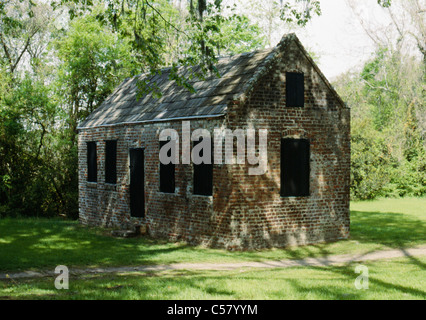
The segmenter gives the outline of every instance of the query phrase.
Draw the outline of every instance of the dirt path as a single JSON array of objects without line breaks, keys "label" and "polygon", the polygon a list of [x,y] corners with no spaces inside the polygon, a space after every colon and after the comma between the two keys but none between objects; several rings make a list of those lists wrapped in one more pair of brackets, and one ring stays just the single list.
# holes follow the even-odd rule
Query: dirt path
[{"label": "dirt path", "polygon": [[[358,262],[407,257],[413,257],[426,255],[426,246],[422,246],[417,248],[385,250],[361,254],[334,255],[326,257],[308,258],[296,260],[291,259],[276,261],[250,262],[226,263],[182,263],[162,265],[150,265],[127,267],[88,268],[73,268],[68,271],[73,275],[119,273],[127,273],[155,271],[178,270],[232,270],[242,268],[281,268],[303,266],[322,266],[341,265]],[[38,278],[52,276],[58,276],[52,270],[47,271],[28,271],[12,273],[0,273],[0,280],[11,279]]]}]

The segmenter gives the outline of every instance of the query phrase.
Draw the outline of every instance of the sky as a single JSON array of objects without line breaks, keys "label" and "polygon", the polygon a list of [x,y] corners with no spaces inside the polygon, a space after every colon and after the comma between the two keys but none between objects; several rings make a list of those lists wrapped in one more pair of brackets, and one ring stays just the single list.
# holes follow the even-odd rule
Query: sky
[{"label": "sky", "polygon": [[[319,56],[319,66],[325,76],[331,80],[340,74],[360,66],[364,62],[369,59],[376,48],[373,41],[369,37],[362,27],[357,16],[353,11],[346,0],[322,0],[321,5],[322,15],[314,18],[308,24],[304,30],[297,30],[296,33],[304,46],[310,51],[312,51]],[[379,26],[384,27],[389,23],[388,17],[384,12],[377,4],[376,0],[356,0],[357,12],[365,19],[369,21],[373,21]]]},{"label": "sky", "polygon": [[[279,3],[285,0],[224,0],[224,3],[229,4],[237,3],[238,11],[249,16],[252,20],[265,27],[268,21],[265,17],[269,11],[276,15],[276,22],[275,29],[271,38],[271,45],[275,46],[279,42],[283,35],[294,31],[308,52],[313,52],[317,58],[316,61],[324,74],[331,81],[339,75],[355,68],[361,68],[364,62],[370,58],[376,49],[375,44],[369,37],[361,25],[359,17],[365,22],[368,27],[388,34],[390,21],[389,15],[377,4],[377,0],[320,0],[322,14],[313,18],[305,28],[292,29],[278,18],[277,10],[271,10],[273,1]],[[395,10],[395,0],[391,5]],[[287,0],[292,4],[296,0]]]}]

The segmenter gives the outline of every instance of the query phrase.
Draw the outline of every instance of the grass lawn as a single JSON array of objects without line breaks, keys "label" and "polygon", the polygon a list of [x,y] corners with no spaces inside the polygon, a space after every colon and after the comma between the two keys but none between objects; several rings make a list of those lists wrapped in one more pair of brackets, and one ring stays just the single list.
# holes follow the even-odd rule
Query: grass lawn
[{"label": "grass lawn", "polygon": [[35,280],[7,281],[0,282],[0,299],[97,299],[138,299],[149,300],[156,299],[169,300],[200,299],[204,300],[225,299],[275,300],[280,299],[342,299],[346,300],[353,299],[390,299],[395,300],[426,299],[426,279],[425,275],[426,257],[421,258],[407,258],[363,263],[368,269],[369,274],[368,289],[357,290],[354,283],[359,274],[354,272],[356,265],[327,267],[298,267],[282,269],[245,269],[230,271],[182,271],[121,275],[70,277],[68,290],[55,290],[53,278],[47,278]]},{"label": "grass lawn", "polygon": [[406,199],[386,199],[367,202],[355,202],[351,204],[351,239],[339,242],[282,249],[238,252],[189,246],[184,243],[171,243],[145,238],[118,239],[110,236],[104,230],[84,227],[75,222],[47,219],[0,219],[0,272],[8,272],[22,270],[53,269],[58,265],[96,267],[151,264],[164,264],[182,262],[228,262],[277,260],[293,258],[315,257],[336,254],[358,253],[390,248],[411,247],[426,243],[426,198],[408,198]]},{"label": "grass lawn", "polygon": [[[351,239],[339,242],[284,249],[238,252],[189,246],[183,243],[169,243],[148,238],[118,239],[110,237],[104,230],[84,227],[75,222],[41,219],[0,219],[0,272],[35,269],[47,269],[53,271],[57,265],[76,266],[114,266],[187,262],[228,262],[273,260],[293,258],[315,257],[334,254],[365,253],[381,249],[413,247],[426,244],[426,198],[409,198],[405,199],[386,199],[367,202],[355,202],[351,204]],[[355,265],[327,267],[300,267],[281,269],[246,269],[230,271],[174,271],[125,275],[95,275],[75,277],[70,276],[70,290],[55,290],[52,278],[0,281],[0,299],[297,299],[426,299],[425,278],[426,257],[418,257],[363,263],[369,267],[369,290],[357,290],[353,284],[356,278]]]}]

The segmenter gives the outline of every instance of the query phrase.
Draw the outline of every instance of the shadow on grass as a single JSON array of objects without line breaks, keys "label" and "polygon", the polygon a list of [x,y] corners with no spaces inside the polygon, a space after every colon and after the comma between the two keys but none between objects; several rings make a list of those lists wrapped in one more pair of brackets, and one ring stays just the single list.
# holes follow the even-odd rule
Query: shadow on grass
[{"label": "shadow on grass", "polygon": [[391,213],[359,211],[351,211],[351,238],[363,243],[376,243],[385,245],[392,248],[402,248],[426,242],[426,223],[423,221],[406,215],[401,213]]},{"label": "shadow on grass", "polygon": [[[289,299],[322,299],[345,300],[376,299],[400,299],[406,297],[410,299],[426,299],[426,293],[422,290],[400,282],[391,284],[392,278],[388,281],[387,274],[392,272],[392,268],[399,269],[395,261],[389,266],[382,268],[380,264],[369,265],[370,270],[368,290],[357,290],[354,285],[355,279],[359,274],[355,274],[355,265],[337,266],[278,269],[238,272],[206,271],[196,271],[192,270],[163,272],[151,272],[146,274],[132,275],[93,275],[80,278],[70,279],[70,290],[54,290],[52,281],[20,281],[20,287],[9,296],[1,294],[2,299],[89,299],[93,300],[114,299],[142,299],[146,300],[155,299],[173,300],[196,299],[270,299],[274,300]],[[400,270],[396,276],[404,277],[404,270]],[[418,280],[418,275],[410,281]]]},{"label": "shadow on grass", "polygon": [[3,286],[11,289],[9,294],[2,292],[0,287],[0,300],[5,299],[23,299],[52,300],[59,299],[100,300],[107,299],[128,300],[135,299],[144,300],[167,299],[185,299],[189,293],[194,300],[194,295],[200,299],[204,297],[219,297],[225,299],[232,299],[235,295],[235,291],[229,289],[223,283],[223,278],[219,276],[206,275],[200,271],[195,271],[184,270],[180,271],[170,271],[166,272],[158,271],[153,271],[141,274],[121,275],[91,275],[80,277],[75,277],[71,276],[69,280],[70,285],[68,290],[55,290],[52,279],[28,280],[20,280],[16,282],[12,282],[11,280],[3,281]]},{"label": "shadow on grass", "polygon": [[[303,259],[307,257],[317,257],[320,261],[331,255],[335,254],[333,244],[341,245],[343,248],[346,242],[348,246],[345,254],[351,254],[350,248],[354,248],[354,244],[361,246],[369,247],[370,249],[363,250],[365,254],[374,252],[379,247],[391,249],[399,249],[416,264],[424,268],[424,264],[414,257],[409,255],[405,249],[426,243],[426,225],[425,221],[403,213],[366,211],[357,211],[351,210],[351,235],[349,240],[342,240],[331,243],[331,242],[315,244],[304,246],[284,248],[287,256],[292,259]],[[260,256],[255,252],[245,252],[241,254],[254,260]],[[241,253],[235,253],[236,256]]]},{"label": "shadow on grass", "polygon": [[[2,219],[0,223],[0,271],[13,271],[46,268],[53,268],[58,265],[77,266],[112,266],[166,264],[182,262],[215,261],[254,261],[277,260],[285,258],[301,259],[314,256],[320,258],[334,254],[331,244],[321,244],[277,250],[241,251],[233,252],[222,250],[194,247],[181,243],[175,244],[143,237],[128,239],[119,239],[106,236],[106,230],[84,227],[75,222],[59,220],[35,219]],[[380,245],[391,248],[398,248],[404,252],[404,248],[415,246],[426,242],[426,222],[407,214],[360,211],[351,211],[351,240],[356,241],[362,245]],[[424,264],[414,257],[410,257],[414,263],[424,268]],[[341,241],[342,247],[349,242]],[[349,250],[354,247],[348,246]]]},{"label": "shadow on grass", "polygon": [[[369,286],[369,290],[373,290],[380,295],[384,292],[396,292],[400,294],[408,294],[418,298],[426,299],[426,292],[415,288],[385,281],[373,276],[370,273],[368,278]],[[344,290],[331,289],[323,286],[319,287],[314,287],[304,288],[313,293],[317,292],[322,293],[325,289],[329,294],[330,298],[335,299],[357,299],[361,298],[362,290],[354,290],[350,293],[344,294]],[[344,277],[348,282],[353,283],[358,275],[354,271],[354,265],[348,265],[346,266],[338,266],[316,267],[316,270],[321,270],[330,273],[334,273],[338,277]],[[300,290],[304,287],[299,286],[295,286],[296,290]]]},{"label": "shadow on grass", "polygon": [[129,239],[121,239],[105,236],[105,231],[84,227],[75,222],[55,220],[33,219],[7,219],[0,222],[0,270],[5,271],[30,270],[48,266],[53,268],[58,265],[77,266],[154,264],[160,255],[170,255],[169,263],[173,263],[179,260],[173,260],[173,252],[177,252],[187,246],[183,244],[170,244],[141,237]]}]

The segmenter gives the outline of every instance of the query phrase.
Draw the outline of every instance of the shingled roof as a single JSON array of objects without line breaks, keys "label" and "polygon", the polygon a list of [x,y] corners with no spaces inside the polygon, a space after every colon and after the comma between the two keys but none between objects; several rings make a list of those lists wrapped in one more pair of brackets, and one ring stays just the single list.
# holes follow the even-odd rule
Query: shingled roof
[{"label": "shingled roof", "polygon": [[[212,75],[203,80],[196,79],[189,81],[195,89],[196,93],[192,93],[187,89],[178,85],[173,81],[169,80],[170,68],[163,69],[160,74],[152,76],[148,80],[148,85],[156,85],[162,93],[162,98],[156,98],[150,93],[138,98],[137,92],[138,88],[137,83],[138,79],[144,79],[143,75],[127,79],[115,89],[113,93],[93,112],[79,125],[78,129],[134,123],[165,121],[179,119],[201,118],[222,116],[226,114],[228,103],[233,100],[241,99],[248,95],[258,79],[270,69],[275,58],[287,45],[292,38],[300,45],[302,50],[306,53],[295,35],[290,34],[283,37],[279,44],[274,48],[246,53],[224,58],[220,58],[216,66],[221,77]],[[188,73],[190,67],[181,67],[179,72],[183,74]],[[317,70],[329,86],[333,90],[321,72]]]}]

